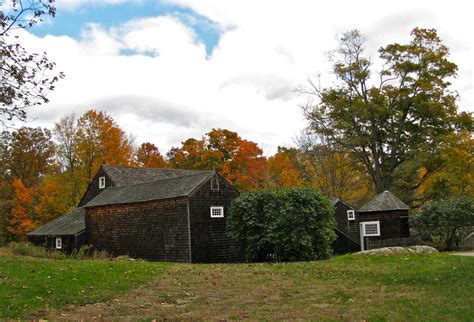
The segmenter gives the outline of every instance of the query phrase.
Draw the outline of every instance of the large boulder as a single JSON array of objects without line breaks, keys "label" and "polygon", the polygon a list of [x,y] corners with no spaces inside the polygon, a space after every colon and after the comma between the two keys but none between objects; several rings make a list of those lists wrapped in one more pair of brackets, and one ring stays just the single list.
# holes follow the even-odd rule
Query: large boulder
[{"label": "large boulder", "polygon": [[415,245],[417,246],[403,247],[397,246],[391,247],[387,247],[369,250],[359,252],[356,254],[378,255],[392,255],[406,253],[438,253],[438,250],[432,247],[424,245]]},{"label": "large boulder", "polygon": [[416,246],[411,246],[407,248],[412,249],[419,253],[438,253],[439,251],[435,248],[430,246],[424,245],[414,245]]}]

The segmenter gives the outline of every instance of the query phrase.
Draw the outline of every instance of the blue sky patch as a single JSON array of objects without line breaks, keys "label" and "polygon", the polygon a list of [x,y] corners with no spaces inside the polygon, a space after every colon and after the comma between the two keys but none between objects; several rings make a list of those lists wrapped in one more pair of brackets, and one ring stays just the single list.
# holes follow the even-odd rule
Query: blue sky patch
[{"label": "blue sky patch", "polygon": [[[103,28],[107,29],[118,26],[130,20],[144,18],[163,16],[171,16],[175,17],[188,27],[194,30],[197,38],[196,41],[205,45],[207,56],[211,55],[213,50],[217,45],[222,34],[223,30],[219,28],[218,24],[188,8],[167,3],[153,2],[146,1],[140,2],[122,3],[110,5],[100,4],[91,4],[83,5],[75,10],[71,11],[59,8],[55,18],[51,22],[36,26],[29,31],[38,36],[44,36],[49,34],[55,36],[66,35],[79,40],[82,31],[88,23],[93,23],[100,24]],[[123,52],[127,55],[132,54]]]}]

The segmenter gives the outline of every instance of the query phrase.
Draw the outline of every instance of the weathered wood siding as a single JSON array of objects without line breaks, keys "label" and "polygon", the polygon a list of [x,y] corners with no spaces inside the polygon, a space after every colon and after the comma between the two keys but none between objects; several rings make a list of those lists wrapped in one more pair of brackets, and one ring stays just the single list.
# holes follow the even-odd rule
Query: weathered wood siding
[{"label": "weathered wood siding", "polygon": [[[209,180],[190,196],[189,202],[191,229],[192,262],[231,262],[237,260],[235,245],[226,234],[226,220],[231,201],[238,196],[238,192],[228,183],[222,177],[218,176],[219,182],[219,191],[211,191],[211,184]],[[210,218],[210,206],[224,206],[224,218]]]},{"label": "weathered wood siding", "polygon": [[401,210],[393,211],[369,212],[364,212],[358,213],[359,222],[374,221],[380,221],[380,230],[381,236],[375,236],[369,238],[372,240],[376,240],[398,238],[410,237],[410,234],[408,220],[408,210]]},{"label": "weathered wood siding", "polygon": [[342,201],[338,201],[335,206],[335,215],[336,225],[339,231],[351,239],[355,242],[359,244],[359,231],[358,214],[359,213],[355,212],[355,220],[348,220],[347,211],[350,210],[356,210]]},{"label": "weathered wood siding", "polygon": [[84,232],[77,235],[79,236],[69,235],[45,236],[28,236],[28,241],[38,246],[45,247],[49,249],[56,249],[56,245],[55,241],[57,237],[60,237],[62,241],[62,248],[60,251],[70,254],[72,251],[77,250],[81,247],[86,244],[86,233]]},{"label": "weathered wood siding", "polygon": [[86,208],[86,229],[88,233],[88,243],[98,250],[105,250],[114,256],[125,255],[135,258],[160,261],[175,261],[190,262],[187,205],[187,198],[175,198],[165,200],[119,205],[114,205]]},{"label": "weathered wood siding", "polygon": [[109,177],[104,171],[101,167],[94,177],[87,190],[83,196],[78,206],[78,207],[82,207],[83,206],[93,199],[105,189],[106,188],[100,189],[99,188],[99,179],[100,177],[104,177],[106,178],[105,183],[105,187],[107,188],[113,185],[112,181]]},{"label": "weathered wood siding", "polygon": [[353,252],[357,252],[361,250],[360,245],[359,243],[356,243],[346,235],[342,234],[337,228],[336,230],[336,235],[337,237],[332,246],[333,248],[334,254],[344,254]]}]

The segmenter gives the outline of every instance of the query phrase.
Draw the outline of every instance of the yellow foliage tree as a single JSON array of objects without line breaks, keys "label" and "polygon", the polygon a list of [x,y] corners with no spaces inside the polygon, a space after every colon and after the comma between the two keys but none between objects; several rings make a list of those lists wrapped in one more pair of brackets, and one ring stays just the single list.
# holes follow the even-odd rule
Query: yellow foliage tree
[{"label": "yellow foliage tree", "polygon": [[282,147],[278,147],[277,153],[273,156],[269,157],[267,161],[268,175],[268,186],[272,188],[295,187],[299,187],[303,185],[302,174],[298,166],[298,162],[297,158],[298,150],[294,148],[289,149]]}]

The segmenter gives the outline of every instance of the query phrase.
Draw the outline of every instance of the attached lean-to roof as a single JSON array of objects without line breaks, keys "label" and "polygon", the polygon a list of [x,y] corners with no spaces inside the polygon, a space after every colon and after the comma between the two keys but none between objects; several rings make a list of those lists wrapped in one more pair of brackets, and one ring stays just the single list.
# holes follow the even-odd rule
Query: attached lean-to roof
[{"label": "attached lean-to roof", "polygon": [[118,204],[141,202],[179,197],[188,196],[203,183],[216,173],[213,171],[193,171],[191,175],[185,175],[181,177],[173,178],[134,185],[110,187],[106,189],[96,197],[83,207],[91,207]]},{"label": "attached lean-to roof", "polygon": [[184,176],[197,174],[209,173],[212,171],[204,170],[188,170],[180,169],[158,168],[137,168],[125,166],[118,166],[102,165],[102,168],[113,182],[115,186],[128,186],[141,184],[176,178]]},{"label": "attached lean-to roof", "polygon": [[389,191],[385,191],[375,197],[370,201],[359,209],[359,212],[369,212],[379,211],[402,210],[409,210],[409,206],[403,202],[397,197]]},{"label": "attached lean-to roof", "polygon": [[85,229],[85,212],[84,208],[80,207],[68,213],[59,217],[32,231],[27,235],[34,236],[44,236],[67,235],[76,235]]}]

